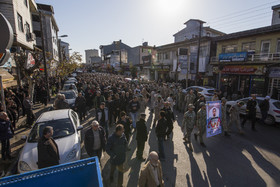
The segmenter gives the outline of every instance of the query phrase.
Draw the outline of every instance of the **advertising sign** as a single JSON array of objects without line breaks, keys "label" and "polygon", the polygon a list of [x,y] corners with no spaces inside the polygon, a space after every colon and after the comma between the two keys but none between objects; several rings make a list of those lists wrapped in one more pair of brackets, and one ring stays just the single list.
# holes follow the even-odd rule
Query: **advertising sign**
[{"label": "advertising sign", "polygon": [[27,58],[26,69],[28,69],[34,66],[35,64],[35,60],[31,53],[29,51]]},{"label": "advertising sign", "polygon": [[272,67],[271,69],[270,67],[269,77],[272,78],[280,78],[280,67]]},{"label": "advertising sign", "polygon": [[221,115],[221,101],[208,101],[206,104],[207,119],[206,130],[206,137],[208,138],[219,134],[222,133]]},{"label": "advertising sign", "polygon": [[240,52],[236,53],[225,53],[219,54],[219,62],[239,62],[246,61],[247,59],[247,52]]},{"label": "advertising sign", "polygon": [[263,75],[265,73],[265,69],[264,66],[252,65],[248,65],[250,66],[226,66],[222,69],[222,73],[225,74],[237,74],[250,75],[254,74],[252,75]]}]

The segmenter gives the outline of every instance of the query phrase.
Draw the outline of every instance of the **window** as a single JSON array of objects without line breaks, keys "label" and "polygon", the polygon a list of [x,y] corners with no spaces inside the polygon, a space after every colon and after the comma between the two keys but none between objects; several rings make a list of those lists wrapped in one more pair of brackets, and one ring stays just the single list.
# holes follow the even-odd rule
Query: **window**
[{"label": "window", "polygon": [[270,41],[262,41],[261,46],[261,53],[266,54],[268,54],[270,51]]},{"label": "window", "polygon": [[25,5],[26,5],[27,8],[28,6],[28,0],[23,0]]},{"label": "window", "polygon": [[32,21],[39,22],[40,22],[40,17],[37,15],[32,15]]},{"label": "window", "polygon": [[36,36],[37,37],[41,37],[41,31],[33,31]]},{"label": "window", "polygon": [[19,13],[18,16],[18,29],[22,32],[24,32],[23,25],[22,17]]},{"label": "window", "polygon": [[223,46],[222,49],[222,53],[232,53],[237,52],[237,45],[226,45],[228,46]]},{"label": "window", "polygon": [[242,46],[242,51],[248,51],[246,52],[251,51],[255,51],[256,45],[256,43],[254,42],[249,42],[247,43],[243,43]]},{"label": "window", "polygon": [[280,39],[278,39],[277,44],[276,52],[279,53],[280,53]]},{"label": "window", "polygon": [[30,26],[26,21],[26,26],[25,24],[26,28],[26,34],[29,34],[30,32]]}]

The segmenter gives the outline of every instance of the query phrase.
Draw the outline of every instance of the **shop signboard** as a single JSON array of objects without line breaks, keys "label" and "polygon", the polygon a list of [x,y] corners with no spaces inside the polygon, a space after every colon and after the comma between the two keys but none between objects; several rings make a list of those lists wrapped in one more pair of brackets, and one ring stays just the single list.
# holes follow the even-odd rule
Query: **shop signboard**
[{"label": "shop signboard", "polygon": [[219,62],[243,62],[247,60],[247,56],[248,56],[247,52],[239,52],[237,53],[225,53],[219,54]]},{"label": "shop signboard", "polygon": [[251,75],[263,75],[265,73],[265,69],[264,66],[252,65],[248,65],[250,66],[226,66],[222,69],[222,73],[225,74],[234,74]]},{"label": "shop signboard", "polygon": [[270,67],[269,77],[272,78],[280,78],[280,67],[272,67],[271,69]]},{"label": "shop signboard", "polygon": [[206,137],[208,138],[222,133],[221,115],[221,101],[207,101],[206,106],[207,119],[206,128]]}]

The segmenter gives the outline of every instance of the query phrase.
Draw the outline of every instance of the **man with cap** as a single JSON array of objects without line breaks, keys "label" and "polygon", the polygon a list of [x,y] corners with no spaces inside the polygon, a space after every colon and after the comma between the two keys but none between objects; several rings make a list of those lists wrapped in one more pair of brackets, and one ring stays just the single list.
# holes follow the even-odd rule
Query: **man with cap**
[{"label": "man with cap", "polygon": [[140,119],[139,120],[136,124],[137,134],[136,133],[137,147],[137,151],[136,155],[137,159],[141,161],[145,161],[145,159],[143,157],[143,153],[144,147],[148,137],[148,131],[147,133],[146,123],[145,119],[146,115],[145,113],[141,113],[140,115]]},{"label": "man with cap", "polygon": [[207,120],[206,111],[206,106],[204,102],[201,102],[200,104],[200,108],[198,112],[197,113],[197,126],[199,130],[198,134],[194,134],[196,141],[197,139],[197,135],[199,136],[200,140],[200,142],[201,146],[206,147],[203,140],[203,134],[205,133],[206,127],[206,118]]},{"label": "man with cap", "polygon": [[92,125],[92,128],[88,129],[85,134],[85,139],[84,144],[85,142],[85,148],[87,152],[87,154],[91,157],[98,156],[100,162],[100,160],[102,155],[102,151],[105,151],[106,139],[106,135],[104,129],[100,126],[99,125],[98,121],[94,120],[91,125]]},{"label": "man with cap", "polygon": [[155,108],[155,114],[153,124],[153,126],[154,128],[157,121],[158,119],[159,121],[160,112],[164,105],[163,104],[164,102],[161,96],[159,95],[158,95],[156,100],[155,102],[155,106],[154,104]]},{"label": "man with cap", "polygon": [[103,101],[102,103],[101,101],[100,106],[96,111],[96,119],[99,123],[105,130],[106,134],[106,140],[108,137],[108,126],[109,118],[108,113],[109,115],[108,109],[109,108],[105,107],[105,103]]},{"label": "man with cap", "polygon": [[58,147],[54,139],[52,138],[53,134],[53,127],[49,126],[47,126],[43,129],[43,133],[42,137],[39,140],[37,145],[38,157],[38,167],[39,169],[48,167],[56,165],[58,165],[60,159]]},{"label": "man with cap", "polygon": [[261,102],[259,106],[261,111],[262,117],[261,121],[262,121],[263,124],[265,124],[265,120],[267,117],[270,106],[269,102],[270,98],[270,96],[266,96],[264,100]]},{"label": "man with cap", "polygon": [[190,89],[190,90],[185,97],[186,105],[186,107],[184,111],[185,113],[188,109],[189,104],[194,104],[196,96],[194,95],[196,94],[194,94],[192,89]]},{"label": "man with cap", "polygon": [[240,134],[242,135],[245,133],[241,130],[240,121],[240,113],[241,107],[242,107],[244,103],[240,101],[239,102],[231,106],[230,110],[229,111],[230,115],[228,116],[230,116],[230,120],[229,125],[231,128],[232,124],[236,124],[236,125],[238,129]]},{"label": "man with cap", "polygon": [[224,96],[221,100],[222,103],[221,108],[222,113],[221,117],[222,115],[221,121],[225,137],[226,136],[230,136],[228,132],[228,125],[227,116],[227,112],[226,108],[227,110],[226,103],[227,101],[225,97]]},{"label": "man with cap", "polygon": [[247,103],[246,110],[247,115],[246,116],[243,120],[242,124],[241,125],[243,129],[244,127],[244,126],[247,120],[247,118],[251,120],[251,127],[252,131],[258,131],[255,129],[256,115],[256,109],[257,105],[256,96],[255,94],[250,95],[252,96]]},{"label": "man with cap", "polygon": [[193,104],[189,104],[188,106],[188,110],[184,115],[182,127],[183,133],[184,131],[184,136],[183,140],[189,144],[189,148],[192,152],[193,150],[191,143],[191,134],[195,125],[196,121],[196,115],[194,111],[194,107],[195,108]]},{"label": "man with cap", "polygon": [[165,112],[165,117],[167,124],[168,129],[166,135],[168,140],[170,137],[171,132],[172,134],[173,128],[173,123],[175,120],[174,114],[171,109],[170,107],[170,103],[167,101],[165,102],[164,103],[164,108],[161,110]]}]

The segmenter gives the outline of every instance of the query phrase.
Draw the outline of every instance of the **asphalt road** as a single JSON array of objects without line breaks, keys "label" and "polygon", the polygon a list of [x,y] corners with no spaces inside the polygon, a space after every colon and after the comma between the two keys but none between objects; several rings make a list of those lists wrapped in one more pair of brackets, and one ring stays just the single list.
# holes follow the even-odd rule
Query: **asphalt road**
[{"label": "asphalt road", "polygon": [[[180,126],[184,115],[175,111],[176,121],[174,124],[173,137],[169,140],[164,142],[166,161],[162,163],[164,180],[166,187],[207,186],[236,186],[240,187],[245,186],[252,186],[256,187],[267,186],[280,186],[280,130],[279,126],[271,126],[261,125],[257,123],[256,127],[258,132],[251,131],[250,122],[246,123],[243,136],[239,135],[234,125],[232,128],[231,137],[227,137],[220,135],[209,138],[203,138],[207,148],[202,148],[199,143],[195,141],[193,135],[192,137],[194,152],[190,151],[183,142],[183,136]],[[136,142],[134,133],[131,138],[129,144],[131,151],[127,152],[124,177],[124,186],[132,187],[137,186],[140,172],[145,163],[141,162],[136,159]],[[158,150],[157,141],[154,130],[151,125],[153,119],[153,115],[147,107],[146,113],[147,127],[149,131],[148,141],[146,143],[143,156],[147,159],[149,152]],[[105,187],[113,187],[116,185],[109,183],[110,162],[107,154],[103,153],[101,162],[103,181]],[[15,139],[12,143],[13,156],[16,157],[20,149],[24,144],[20,138],[22,134],[28,134],[29,130],[21,127],[17,132]],[[94,120],[94,111],[92,110],[85,120],[81,122],[84,127],[82,135],[89,128],[92,120]],[[87,158],[88,156],[83,146],[82,151],[82,158]],[[117,180],[117,171],[115,174],[115,184]],[[38,114],[46,110],[41,108]],[[113,126],[110,130],[110,135],[114,130]],[[9,167],[12,163],[6,163]]]},{"label": "asphalt road", "polygon": [[[207,148],[202,148],[199,143],[192,137],[194,152],[190,151],[183,142],[183,136],[180,126],[182,121],[183,115],[175,111],[176,119],[174,126],[172,139],[164,142],[164,147],[167,159],[162,163],[165,185],[168,187],[177,187],[196,186],[200,187],[207,186],[213,186],[217,187],[222,186],[233,186],[244,187],[252,186],[256,187],[267,186],[280,186],[280,130],[279,126],[256,125],[257,132],[251,131],[250,122],[247,122],[244,129],[245,135],[239,135],[237,130],[234,125],[231,130],[231,136],[227,137],[220,135],[209,138],[203,137]],[[136,159],[136,142],[134,133],[131,138],[129,145],[131,151],[127,152],[124,177],[124,186],[132,187],[137,186],[140,172],[145,163],[141,162]],[[149,131],[149,137],[146,143],[144,153],[144,158],[148,157],[149,152],[158,150],[157,141],[154,130],[151,125],[153,119],[153,115],[147,108],[146,113],[147,127]],[[108,154],[104,153],[101,162],[104,186],[115,186],[109,183],[110,163]],[[91,116],[85,122],[85,130],[89,127],[93,117]],[[83,148],[83,158],[89,157]],[[117,171],[115,174],[115,184],[117,180]],[[112,133],[114,129],[112,127],[109,132]]]}]

